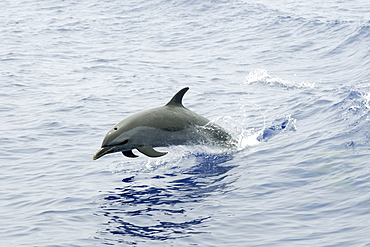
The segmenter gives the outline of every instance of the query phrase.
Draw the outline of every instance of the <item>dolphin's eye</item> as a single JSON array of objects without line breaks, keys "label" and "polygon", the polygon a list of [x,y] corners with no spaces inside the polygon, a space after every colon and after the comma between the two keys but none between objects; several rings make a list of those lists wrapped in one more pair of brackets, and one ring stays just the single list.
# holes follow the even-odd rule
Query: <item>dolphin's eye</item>
[{"label": "dolphin's eye", "polygon": [[115,127],[114,126],[114,130],[117,130],[119,128]]}]

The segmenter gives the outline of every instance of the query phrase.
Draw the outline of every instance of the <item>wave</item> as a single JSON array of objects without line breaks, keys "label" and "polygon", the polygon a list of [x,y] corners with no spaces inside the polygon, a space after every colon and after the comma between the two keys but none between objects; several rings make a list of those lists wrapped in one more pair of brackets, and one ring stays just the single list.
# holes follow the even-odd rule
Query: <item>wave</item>
[{"label": "wave", "polygon": [[337,138],[347,139],[347,143],[346,145],[351,147],[360,146],[367,148],[370,141],[370,127],[369,123],[370,119],[370,95],[368,85],[367,88],[361,88],[345,87],[340,90],[346,94],[346,95],[341,101],[333,105],[333,111],[337,112],[339,121],[343,124],[343,129],[339,134],[338,132]]},{"label": "wave", "polygon": [[264,83],[270,85],[275,85],[283,87],[288,89],[299,88],[313,88],[315,85],[315,83],[311,83],[305,82],[298,83],[269,75],[267,71],[263,69],[255,69],[249,73],[245,81],[245,84],[262,83]]}]

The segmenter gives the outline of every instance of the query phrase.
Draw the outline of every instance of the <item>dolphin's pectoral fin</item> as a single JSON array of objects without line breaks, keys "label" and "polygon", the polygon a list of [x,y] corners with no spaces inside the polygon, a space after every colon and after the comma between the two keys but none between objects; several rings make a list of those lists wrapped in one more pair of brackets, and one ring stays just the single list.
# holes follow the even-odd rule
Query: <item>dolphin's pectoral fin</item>
[{"label": "dolphin's pectoral fin", "polygon": [[168,153],[169,152],[159,152],[153,149],[153,147],[149,146],[139,146],[141,147],[136,147],[137,150],[146,155],[150,157],[159,157],[164,155]]},{"label": "dolphin's pectoral fin", "polygon": [[136,155],[131,151],[133,150],[130,150],[126,151],[122,151],[122,154],[127,157],[133,158],[140,157]]}]

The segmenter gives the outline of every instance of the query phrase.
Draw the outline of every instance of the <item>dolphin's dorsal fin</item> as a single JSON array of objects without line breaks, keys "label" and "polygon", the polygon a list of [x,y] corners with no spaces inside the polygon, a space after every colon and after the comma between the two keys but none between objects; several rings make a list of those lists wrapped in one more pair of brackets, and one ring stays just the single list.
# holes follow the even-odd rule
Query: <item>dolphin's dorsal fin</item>
[{"label": "dolphin's dorsal fin", "polygon": [[182,89],[174,95],[170,101],[165,105],[168,106],[181,106],[183,107],[182,103],[182,99],[184,95],[189,89],[189,87],[186,87]]}]

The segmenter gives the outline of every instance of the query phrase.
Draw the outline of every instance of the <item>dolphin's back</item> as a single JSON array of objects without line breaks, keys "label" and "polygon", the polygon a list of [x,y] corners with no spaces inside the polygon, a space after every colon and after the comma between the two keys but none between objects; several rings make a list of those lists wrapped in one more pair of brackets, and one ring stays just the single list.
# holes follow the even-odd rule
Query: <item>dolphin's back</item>
[{"label": "dolphin's back", "polygon": [[147,110],[137,113],[123,120],[117,124],[116,128],[120,128],[124,131],[128,131],[136,127],[143,126],[152,127],[157,129],[161,129],[167,131],[177,131],[185,129],[191,126],[203,126],[210,122],[207,118],[203,117],[198,114],[193,112],[187,108],[168,105],[164,106]]},{"label": "dolphin's back", "polygon": [[[185,143],[197,143],[208,142],[216,144],[220,144],[226,146],[234,145],[235,142],[229,133],[226,132],[223,128],[204,117],[184,107],[180,107],[167,105],[166,106],[155,108],[137,113],[119,123],[119,124],[123,130],[128,131],[135,128],[144,126],[164,131],[169,139],[170,136],[178,137],[180,141],[176,142],[177,146]],[[180,133],[182,134],[175,134]]]}]

